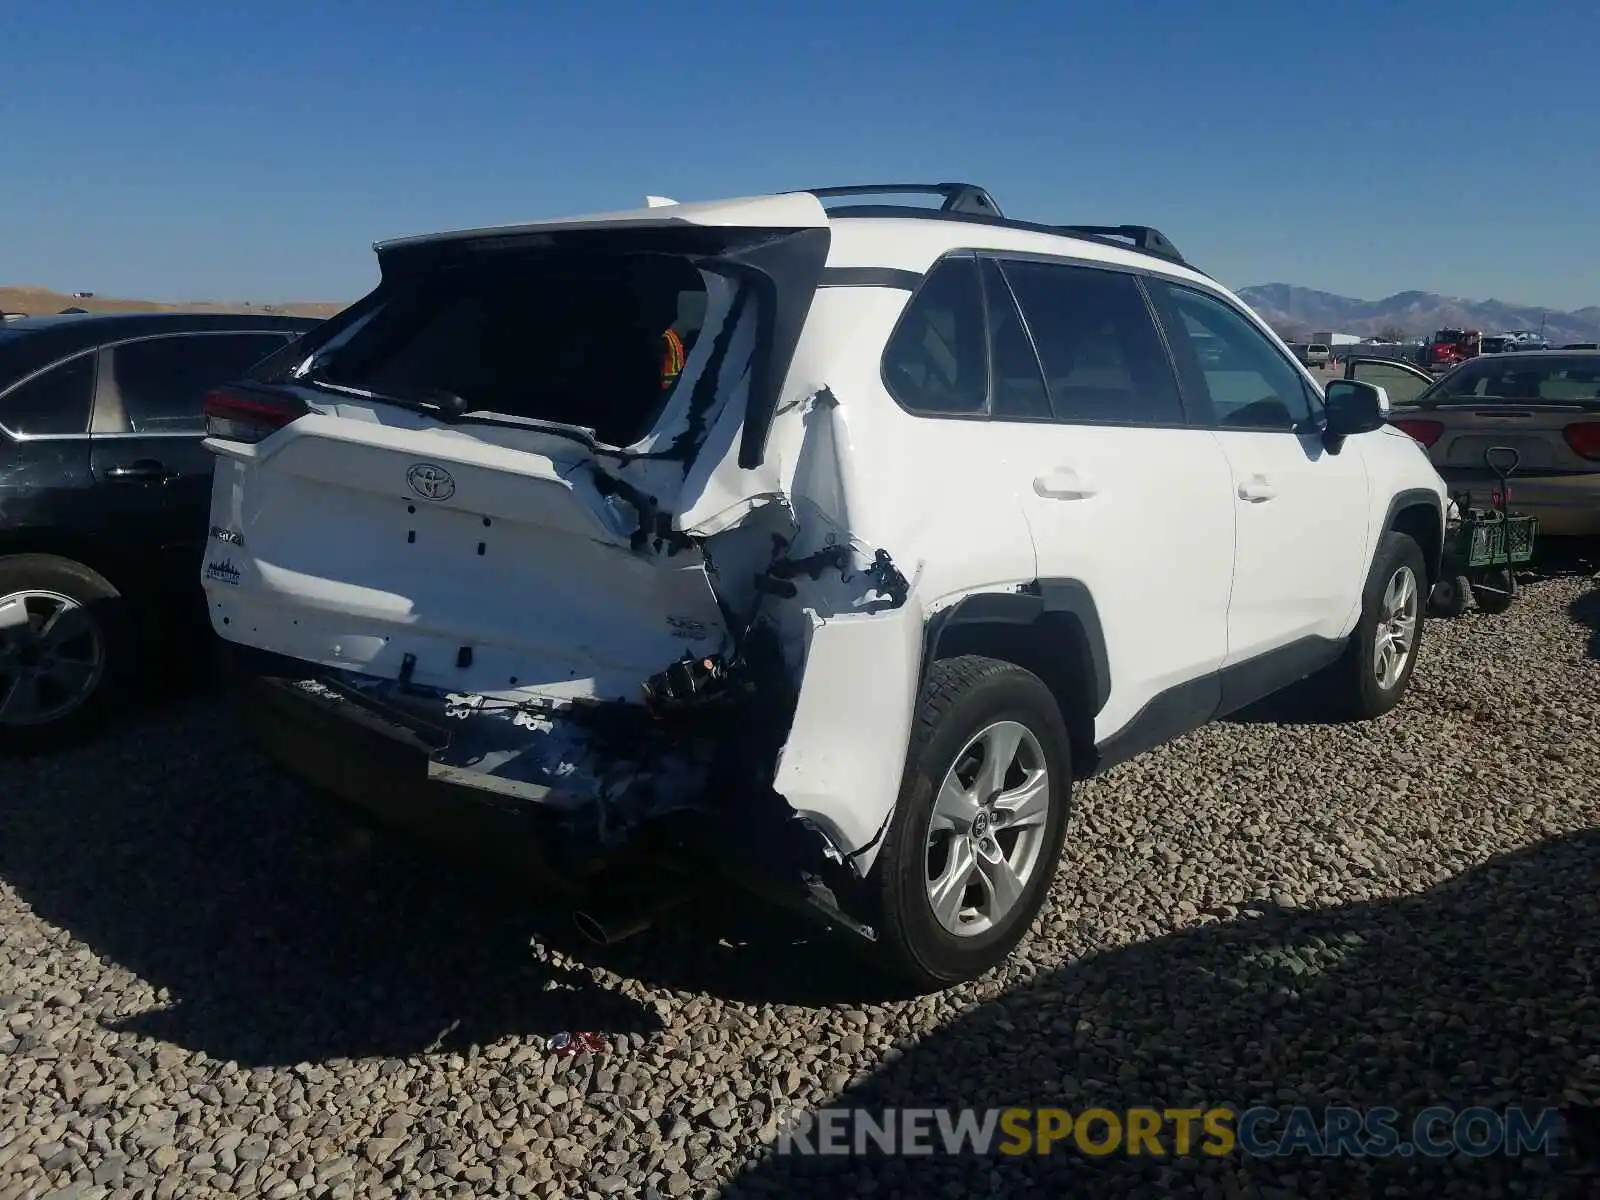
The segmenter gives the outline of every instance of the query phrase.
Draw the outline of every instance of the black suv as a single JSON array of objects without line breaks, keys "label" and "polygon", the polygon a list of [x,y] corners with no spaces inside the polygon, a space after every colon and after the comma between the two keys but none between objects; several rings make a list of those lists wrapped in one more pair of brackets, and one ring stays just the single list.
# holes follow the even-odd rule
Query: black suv
[{"label": "black suv", "polygon": [[314,319],[264,315],[144,313],[31,318],[0,324],[0,743],[29,746],[80,725],[107,705],[155,634],[188,627],[207,636],[199,574],[207,527],[212,460],[204,446],[202,397],[320,323]]}]

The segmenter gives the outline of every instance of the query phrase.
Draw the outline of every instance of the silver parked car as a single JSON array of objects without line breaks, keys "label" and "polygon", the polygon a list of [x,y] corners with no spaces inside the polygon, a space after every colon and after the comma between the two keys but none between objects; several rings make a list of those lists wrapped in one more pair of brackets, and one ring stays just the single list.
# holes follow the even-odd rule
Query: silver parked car
[{"label": "silver parked car", "polygon": [[1468,491],[1479,504],[1488,503],[1496,478],[1483,459],[1488,448],[1506,446],[1517,452],[1518,464],[1511,486],[1511,507],[1538,518],[1542,535],[1600,536],[1600,352],[1592,350],[1552,351],[1501,352],[1468,360],[1437,379],[1404,362],[1356,356],[1347,362],[1343,376],[1384,387],[1391,400],[1390,421],[1425,445],[1437,470],[1455,492]]}]

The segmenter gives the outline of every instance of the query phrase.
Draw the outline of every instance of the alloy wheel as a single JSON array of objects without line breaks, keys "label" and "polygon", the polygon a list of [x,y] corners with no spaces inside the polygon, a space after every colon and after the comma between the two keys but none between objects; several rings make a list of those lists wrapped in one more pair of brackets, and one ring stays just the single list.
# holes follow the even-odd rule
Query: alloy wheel
[{"label": "alloy wheel", "polygon": [[1404,671],[1415,645],[1419,611],[1419,591],[1415,575],[1409,566],[1401,566],[1392,576],[1382,597],[1374,637],[1374,674],[1381,689],[1388,691],[1396,685]]},{"label": "alloy wheel", "polygon": [[1020,901],[1040,864],[1053,796],[1045,757],[1036,735],[1016,721],[1000,721],[977,733],[956,757],[936,794],[927,837],[926,893],[934,915],[946,932],[963,937],[977,936],[995,927]]},{"label": "alloy wheel", "polygon": [[105,639],[98,622],[81,603],[56,592],[33,590],[0,595],[0,726],[43,726],[69,716],[87,703],[103,678],[105,666]]}]

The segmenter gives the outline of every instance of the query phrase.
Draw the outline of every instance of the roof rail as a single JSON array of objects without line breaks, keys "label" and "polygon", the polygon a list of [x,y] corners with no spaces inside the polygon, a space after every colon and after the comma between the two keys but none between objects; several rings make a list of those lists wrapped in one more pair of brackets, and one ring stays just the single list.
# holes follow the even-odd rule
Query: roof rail
[{"label": "roof rail", "polygon": [[1055,226],[1063,233],[1087,235],[1099,238],[1123,238],[1132,241],[1134,249],[1179,263],[1185,263],[1184,258],[1170,240],[1158,230],[1151,227],[1136,225],[1104,226],[1074,225]]},{"label": "roof rail", "polygon": [[1003,218],[1004,214],[987,190],[977,185],[957,182],[927,184],[898,183],[894,184],[861,185],[800,189],[821,198],[867,195],[907,194],[940,196],[943,201],[938,211],[988,216]]},{"label": "roof rail", "polygon": [[830,215],[869,217],[941,217],[947,219],[970,220],[1090,239],[1114,246],[1132,242],[1133,250],[1185,266],[1190,266],[1169,238],[1153,227],[1138,225],[1053,225],[1008,219],[986,189],[969,182],[869,184],[799,189],[823,199],[860,196],[913,195],[939,196],[943,200],[938,209],[889,206],[854,206],[832,210]]}]

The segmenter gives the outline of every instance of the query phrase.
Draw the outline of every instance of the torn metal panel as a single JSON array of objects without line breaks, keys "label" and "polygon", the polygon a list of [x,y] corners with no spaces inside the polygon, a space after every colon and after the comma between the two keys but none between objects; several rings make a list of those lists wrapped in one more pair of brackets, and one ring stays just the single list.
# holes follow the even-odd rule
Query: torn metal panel
[{"label": "torn metal panel", "polygon": [[[673,528],[700,537],[712,537],[729,529],[754,509],[778,501],[784,494],[779,476],[771,463],[744,470],[737,462],[738,445],[744,421],[760,315],[754,305],[744,306],[723,353],[713,338],[701,337],[673,394],[673,403],[661,421],[661,437],[646,443],[652,447],[679,442],[692,434],[697,444],[694,460],[681,472],[674,493]],[[734,292],[726,280],[707,285],[715,303],[732,306]],[[709,390],[723,399],[696,414],[690,410],[695,392]],[[728,316],[719,312],[722,328],[728,328]],[[707,376],[712,369],[719,371],[714,379]]]},{"label": "torn metal panel", "polygon": [[[697,339],[649,431],[637,444],[613,453],[599,447],[599,452],[626,465],[642,458],[674,458],[685,464],[701,443],[708,424],[730,408],[740,415],[742,398],[738,394],[755,343],[757,315],[734,282],[704,270],[701,274],[706,292],[706,309],[703,321],[704,335]],[[680,484],[685,470],[681,464],[677,472]]]},{"label": "torn metal panel", "polygon": [[903,756],[884,748],[906,746],[913,717],[923,634],[923,614],[914,602],[875,613],[852,613],[823,617],[809,610],[798,702],[772,785],[798,813],[817,824],[860,874],[866,874],[876,857],[881,832],[897,800],[903,769]]}]

